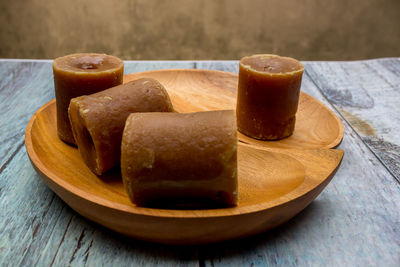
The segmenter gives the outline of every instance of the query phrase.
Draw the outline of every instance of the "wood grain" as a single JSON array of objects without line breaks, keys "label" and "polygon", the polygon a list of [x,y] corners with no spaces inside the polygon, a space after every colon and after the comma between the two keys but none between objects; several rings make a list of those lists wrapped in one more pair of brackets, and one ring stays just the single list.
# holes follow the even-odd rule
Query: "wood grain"
[{"label": "wood grain", "polygon": [[[129,74],[124,77],[124,83],[139,78],[150,77],[158,80],[164,85],[172,99],[174,109],[179,112],[192,112],[208,110],[229,109],[236,109],[236,104],[237,88],[238,78],[236,74],[226,72],[205,70],[164,70],[160,71],[151,71]],[[251,138],[238,132],[238,137],[240,141],[260,147],[277,148],[332,148],[337,146],[341,141],[343,137],[343,126],[340,120],[335,116],[333,112],[317,100],[303,92],[300,95],[298,111],[296,115],[296,126],[293,135],[287,138],[275,141],[262,141]]]},{"label": "wood grain", "polygon": [[[43,87],[49,87],[51,80],[47,81],[43,81],[38,77],[47,75],[52,70],[46,68],[49,64],[42,64],[34,62],[26,62],[22,63],[14,62],[7,64],[0,62],[0,88],[0,114],[1,118],[0,123],[0,128],[2,133],[0,139],[0,170],[2,170],[8,165],[9,161],[21,148],[23,144],[24,129],[29,119],[26,118],[39,107],[38,103],[55,97],[53,92],[48,90],[43,90]],[[23,105],[25,107],[19,112],[15,112],[15,108],[19,106],[28,97],[32,100]],[[19,75],[24,75],[29,82],[18,79]]]},{"label": "wood grain", "polygon": [[[80,157],[76,148],[67,145],[58,138],[56,128],[56,119],[55,100],[46,104],[35,113],[27,128],[26,135],[26,148],[34,167],[51,189],[57,193],[67,204],[84,216],[122,234],[145,240],[163,243],[184,244],[206,243],[226,240],[250,235],[264,231],[283,223],[305,208],[322,190],[332,178],[342,159],[343,152],[338,150],[295,150],[288,152],[289,155],[261,150],[243,144],[239,146],[238,156],[239,182],[239,205],[233,208],[206,210],[162,210],[137,207],[130,203],[119,175],[100,178],[91,173]],[[223,231],[228,227],[236,231]]]},{"label": "wood grain", "polygon": [[[327,105],[342,119],[345,129],[345,136],[339,147],[346,152],[340,168],[334,178],[321,194],[302,212],[294,218],[281,226],[264,234],[238,241],[204,246],[167,246],[135,241],[121,236],[87,220],[71,209],[47,187],[32,168],[24,146],[17,151],[11,149],[18,144],[10,140],[0,147],[0,151],[8,163],[0,172],[0,233],[0,265],[55,266],[99,266],[103,265],[126,266],[273,266],[277,265],[286,266],[397,266],[400,261],[400,250],[398,228],[400,217],[400,185],[360,138],[356,128],[352,128],[321,92],[325,85],[315,76],[312,81],[306,73],[303,79],[302,90]],[[1,85],[0,92],[0,123],[7,122],[1,125],[0,142],[8,132],[20,133],[20,141],[23,145],[23,134],[30,117],[40,106],[54,98],[50,61],[10,60],[0,60]],[[166,68],[198,68],[237,72],[237,61],[194,61],[172,62],[137,61],[125,63],[127,73]],[[386,69],[394,75],[398,75],[398,59],[390,59],[392,66],[386,65]],[[318,69],[319,62],[305,62],[306,70],[314,66]],[[5,102],[14,102],[12,110],[2,108]],[[349,74],[343,72],[332,78],[343,79]],[[357,82],[349,77],[349,86],[358,87]],[[5,95],[1,93],[5,85],[12,93]],[[369,80],[381,74],[372,72]],[[363,60],[353,64],[364,64]],[[22,69],[25,75],[19,75]]]},{"label": "wood grain", "polygon": [[334,106],[358,133],[362,139],[384,164],[396,178],[400,183],[400,107],[399,103],[400,97],[400,68],[399,59],[383,59],[378,60],[359,62],[317,62],[311,65],[306,71],[321,90],[324,95]]},{"label": "wood grain", "polygon": [[[382,264],[386,266],[397,266],[400,261],[400,246],[398,242],[397,224],[400,219],[400,187],[394,178],[360,139],[356,130],[342,118],[345,130],[345,137],[338,148],[342,149],[346,152],[341,166],[334,178],[324,191],[307,209],[283,226],[268,233],[243,242],[209,246],[204,253],[206,266],[266,266],[270,265],[297,266],[323,265],[330,266],[374,266]],[[341,116],[323,95],[312,79],[304,75],[302,89],[306,92],[332,108],[337,115]],[[223,70],[218,62],[201,62],[197,67],[219,70]],[[315,64],[320,62],[305,62],[306,70]],[[236,64],[231,63],[226,69],[233,69]]]}]

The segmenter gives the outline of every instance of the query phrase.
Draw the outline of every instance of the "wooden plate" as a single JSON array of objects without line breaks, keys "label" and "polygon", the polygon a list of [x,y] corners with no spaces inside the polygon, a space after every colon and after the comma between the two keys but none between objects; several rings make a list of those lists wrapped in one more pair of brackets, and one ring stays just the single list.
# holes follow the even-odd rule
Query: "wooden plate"
[{"label": "wooden plate", "polygon": [[[125,76],[124,82],[145,77],[150,77],[159,80],[166,88],[171,97],[175,109],[179,112],[191,112],[207,110],[226,109],[236,109],[236,104],[238,75],[233,73],[219,71],[203,70],[159,70],[130,74]],[[295,130],[292,136],[278,141],[262,141],[254,139],[238,133],[238,137],[240,141],[260,147],[279,148],[333,148],[339,145],[343,137],[344,129],[340,120],[332,111],[319,101],[304,92],[300,93],[299,106],[297,114]]]},{"label": "wooden plate", "polygon": [[[35,169],[49,187],[71,207],[83,216],[115,231],[132,237],[149,241],[172,244],[193,244],[215,242],[256,234],[274,227],[290,219],[302,210],[319,194],[332,178],[342,159],[343,151],[328,149],[305,150],[287,149],[280,153],[259,149],[246,144],[239,144],[238,156],[239,172],[239,205],[233,208],[198,210],[175,210],[144,208],[131,204],[124,189],[119,175],[110,174],[100,178],[94,175],[84,164],[77,149],[63,143],[58,137],[56,131],[56,117],[55,100],[52,100],[39,109],[32,117],[26,129],[25,142],[28,155]],[[177,102],[173,95],[173,102]]]}]

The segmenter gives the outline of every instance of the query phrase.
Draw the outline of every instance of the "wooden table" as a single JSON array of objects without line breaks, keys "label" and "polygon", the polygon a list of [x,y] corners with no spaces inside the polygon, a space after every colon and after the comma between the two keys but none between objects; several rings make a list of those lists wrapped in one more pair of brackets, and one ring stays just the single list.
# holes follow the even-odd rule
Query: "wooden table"
[{"label": "wooden table", "polygon": [[[263,234],[242,240],[202,246],[170,246],[147,243],[130,239],[114,233],[84,218],[72,210],[49,189],[35,172],[29,161],[24,144],[24,132],[29,119],[38,108],[54,97],[51,61],[37,60],[0,60],[0,238],[0,265],[14,265],[37,266],[49,265],[96,266],[102,265],[219,266],[260,266],[269,265],[292,266],[353,266],[399,266],[400,260],[400,58],[387,58],[374,60],[347,62],[305,62],[306,69],[301,89],[328,105],[343,121],[346,133],[339,148],[345,151],[343,162],[333,180],[315,201],[296,217],[278,228]],[[157,69],[178,68],[214,69],[238,73],[238,61],[126,61],[125,73]]]}]

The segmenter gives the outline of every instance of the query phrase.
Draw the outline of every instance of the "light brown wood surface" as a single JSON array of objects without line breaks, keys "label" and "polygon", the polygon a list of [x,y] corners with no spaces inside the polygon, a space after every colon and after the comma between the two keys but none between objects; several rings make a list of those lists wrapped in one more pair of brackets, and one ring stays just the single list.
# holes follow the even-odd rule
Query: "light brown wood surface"
[{"label": "light brown wood surface", "polygon": [[[236,100],[238,76],[237,74],[227,72],[206,70],[157,70],[125,75],[124,82],[145,77],[150,77],[158,80],[164,85],[171,97],[175,110],[179,112],[192,112],[209,110],[228,109],[236,109]],[[299,106],[296,118],[296,123],[295,130],[292,136],[278,141],[262,141],[250,138],[238,132],[238,137],[240,141],[260,147],[277,148],[333,148],[339,145],[343,137],[344,130],[341,121],[335,116],[333,112],[320,102],[306,93],[301,92],[299,102]]]},{"label": "light brown wood surface", "polygon": [[[238,159],[239,169],[239,205],[233,208],[201,210],[163,210],[137,207],[129,202],[118,172],[112,173],[102,177],[95,176],[84,164],[76,148],[67,145],[60,140],[56,133],[55,101],[52,100],[37,111],[30,121],[26,130],[25,142],[28,154],[33,166],[49,187],[55,192],[72,208],[84,216],[117,232],[140,239],[162,243],[179,244],[187,244],[216,242],[256,234],[279,225],[288,220],[305,208],[323,189],[330,181],[337,169],[343,156],[343,151],[330,149],[285,149],[281,150],[266,148],[259,149],[252,145],[239,143]],[[171,98],[179,112],[190,108],[186,98],[170,90]],[[207,95],[207,89],[203,95],[199,88],[197,103],[192,109],[204,108],[217,109],[218,98],[203,104],[201,100]],[[219,81],[222,85],[232,83],[232,79],[227,78],[225,84],[224,77]],[[229,105],[229,99],[221,94],[222,103]],[[203,88],[207,87],[207,78],[203,82]],[[221,103],[220,109],[226,107]],[[175,87],[178,92],[181,87]]]}]

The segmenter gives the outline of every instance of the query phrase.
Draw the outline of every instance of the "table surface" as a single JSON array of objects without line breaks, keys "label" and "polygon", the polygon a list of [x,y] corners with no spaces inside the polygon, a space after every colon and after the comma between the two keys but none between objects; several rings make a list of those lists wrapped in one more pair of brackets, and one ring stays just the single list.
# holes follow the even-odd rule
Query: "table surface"
[{"label": "table surface", "polygon": [[[344,62],[305,62],[302,90],[323,102],[343,121],[345,132],[344,139],[338,148],[345,151],[343,162],[330,184],[305,210],[285,224],[271,231],[242,240],[202,246],[172,246],[153,244],[135,240],[119,235],[88,220],[76,213],[51,191],[35,172],[28,158],[24,144],[25,129],[30,118],[39,107],[54,97],[51,60],[18,60],[0,59],[0,265],[15,265],[38,266],[48,265],[97,266],[101,265],[224,266],[262,266],[267,265],[300,266],[330,265],[341,266],[377,266],[399,266],[400,260],[400,58],[384,58],[371,60]],[[209,69],[238,72],[238,61],[125,61],[125,74],[149,70],[175,68],[194,69]]]}]

